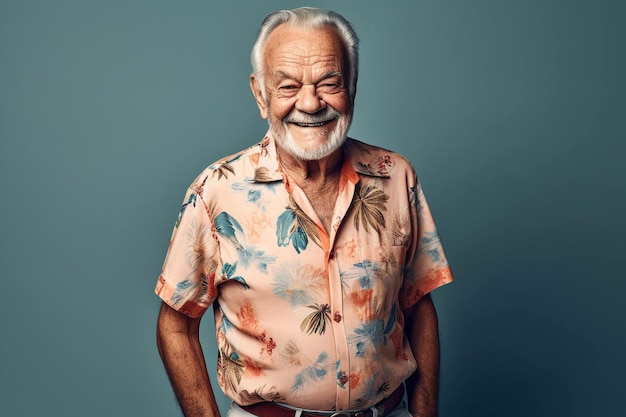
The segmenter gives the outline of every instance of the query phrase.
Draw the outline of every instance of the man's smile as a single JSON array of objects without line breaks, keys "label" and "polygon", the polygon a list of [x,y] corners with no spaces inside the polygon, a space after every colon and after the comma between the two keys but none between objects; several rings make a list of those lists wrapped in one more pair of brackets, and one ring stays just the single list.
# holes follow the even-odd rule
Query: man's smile
[{"label": "man's smile", "polygon": [[332,119],[332,120],[325,121],[314,123],[306,123],[292,122],[292,124],[294,124],[300,127],[318,127],[326,125],[326,124],[331,122],[336,119]]},{"label": "man's smile", "polygon": [[321,127],[334,122],[341,118],[341,113],[331,106],[327,106],[326,108],[314,114],[308,114],[300,112],[296,110],[291,111],[283,120],[283,124],[290,124],[302,128],[314,128]]}]

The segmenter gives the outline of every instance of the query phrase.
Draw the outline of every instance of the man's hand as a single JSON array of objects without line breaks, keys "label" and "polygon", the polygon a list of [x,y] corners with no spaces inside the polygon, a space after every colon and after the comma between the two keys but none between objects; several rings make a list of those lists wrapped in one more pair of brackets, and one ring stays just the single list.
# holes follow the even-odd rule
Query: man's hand
[{"label": "man's hand", "polygon": [[157,328],[157,346],[178,401],[186,417],[221,417],[210,382],[204,357],[199,338],[199,331],[200,319],[191,318],[173,309],[163,302],[159,314]]},{"label": "man's hand", "polygon": [[439,346],[438,323],[436,311],[430,295],[425,295],[410,309],[405,311],[405,330],[415,358],[417,362],[417,371],[406,381],[409,412],[415,417],[436,417],[438,408],[439,362],[440,350]]}]

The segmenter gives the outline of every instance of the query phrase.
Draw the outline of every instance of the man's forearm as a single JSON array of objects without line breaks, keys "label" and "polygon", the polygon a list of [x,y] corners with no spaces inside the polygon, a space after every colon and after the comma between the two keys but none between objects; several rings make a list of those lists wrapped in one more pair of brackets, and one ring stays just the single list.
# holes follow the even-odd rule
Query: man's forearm
[{"label": "man's forearm", "polygon": [[417,371],[406,381],[408,405],[409,410],[414,417],[436,417],[438,410],[439,364],[439,345],[438,324],[436,312],[430,296],[422,298],[406,318],[407,334],[417,365]]},{"label": "man's forearm", "polygon": [[171,316],[172,311],[168,311],[169,307],[164,306],[159,317],[159,324],[157,330],[157,343],[160,355],[177,398],[185,417],[221,417],[212,389],[196,326],[199,322],[192,321],[186,325],[186,329],[181,324],[179,317]]}]

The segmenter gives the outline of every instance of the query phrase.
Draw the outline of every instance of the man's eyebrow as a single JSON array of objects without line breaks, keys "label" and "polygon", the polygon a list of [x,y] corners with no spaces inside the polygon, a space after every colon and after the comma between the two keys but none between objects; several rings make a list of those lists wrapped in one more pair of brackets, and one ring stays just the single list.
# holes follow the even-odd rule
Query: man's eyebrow
[{"label": "man's eyebrow", "polygon": [[343,75],[344,74],[340,71],[333,71],[325,74],[321,77],[320,76],[320,80],[328,78],[337,77],[337,76],[342,77]]},{"label": "man's eyebrow", "polygon": [[294,77],[292,75],[280,70],[277,70],[274,74],[274,78],[281,79],[290,79]]},{"label": "man's eyebrow", "polygon": [[317,83],[332,78],[338,77],[343,78],[343,73],[340,71],[332,71],[322,75],[316,82]]},{"label": "man's eyebrow", "polygon": [[[343,77],[343,73],[340,71],[330,71],[318,77],[315,83],[331,78],[336,77]],[[278,69],[275,73],[273,78],[280,80],[291,79],[295,80],[297,78],[293,75]]]}]

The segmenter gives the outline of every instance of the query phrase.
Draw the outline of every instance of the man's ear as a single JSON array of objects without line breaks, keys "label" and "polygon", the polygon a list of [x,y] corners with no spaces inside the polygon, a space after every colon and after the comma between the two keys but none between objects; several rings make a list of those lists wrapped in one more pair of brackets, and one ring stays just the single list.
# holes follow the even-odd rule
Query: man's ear
[{"label": "man's ear", "polygon": [[254,74],[250,74],[250,87],[255,98],[258,107],[260,112],[260,116],[264,119],[268,119],[268,110],[266,101],[263,96],[259,83]]}]

